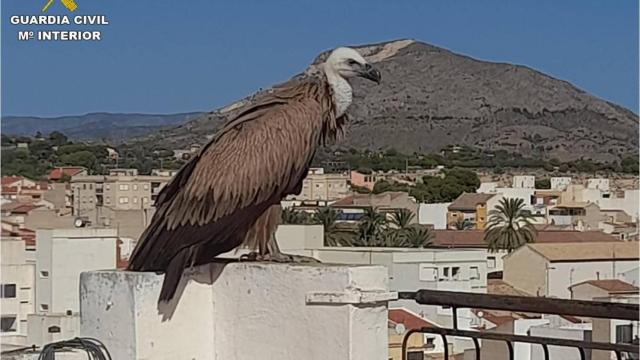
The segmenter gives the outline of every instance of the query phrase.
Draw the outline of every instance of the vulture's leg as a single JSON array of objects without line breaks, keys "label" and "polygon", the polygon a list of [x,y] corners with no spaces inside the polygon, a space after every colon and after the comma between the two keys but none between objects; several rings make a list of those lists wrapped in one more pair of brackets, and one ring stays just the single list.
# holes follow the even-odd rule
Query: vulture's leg
[{"label": "vulture's leg", "polygon": [[286,254],[281,252],[275,238],[275,233],[271,235],[266,247],[266,254],[259,254],[259,260],[264,261],[268,261],[286,263],[319,263],[320,261],[312,257],[298,255]]},{"label": "vulture's leg", "polygon": [[272,206],[260,216],[252,226],[245,238],[244,243],[248,248],[256,250],[248,254],[242,255],[240,261],[259,261],[308,263],[313,262],[317,264],[318,260],[310,257],[295,255],[285,254],[281,252],[275,238],[275,234],[277,227],[281,221],[281,209],[279,204]]}]

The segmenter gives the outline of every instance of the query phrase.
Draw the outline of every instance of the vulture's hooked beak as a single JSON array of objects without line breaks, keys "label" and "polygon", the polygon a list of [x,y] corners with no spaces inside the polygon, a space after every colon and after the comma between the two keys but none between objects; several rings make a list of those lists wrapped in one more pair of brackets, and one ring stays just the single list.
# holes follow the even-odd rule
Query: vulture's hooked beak
[{"label": "vulture's hooked beak", "polygon": [[381,73],[376,69],[368,63],[363,65],[360,74],[361,77],[368,79],[375,82],[379,84],[381,80]]}]

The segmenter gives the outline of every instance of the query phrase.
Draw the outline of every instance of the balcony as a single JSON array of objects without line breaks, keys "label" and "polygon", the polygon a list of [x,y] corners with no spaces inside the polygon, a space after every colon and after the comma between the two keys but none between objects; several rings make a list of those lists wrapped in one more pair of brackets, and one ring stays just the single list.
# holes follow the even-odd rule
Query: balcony
[{"label": "balcony", "polygon": [[496,295],[444,291],[421,290],[414,292],[398,292],[399,299],[413,300],[422,305],[431,305],[447,307],[451,308],[453,315],[453,328],[428,328],[412,329],[405,334],[402,350],[403,360],[407,360],[407,346],[409,338],[416,333],[433,334],[440,336],[444,344],[444,360],[453,358],[448,345],[448,337],[467,338],[472,340],[474,347],[471,355],[477,360],[481,359],[481,351],[480,340],[495,341],[500,341],[506,344],[509,359],[516,359],[514,344],[518,343],[535,344],[541,348],[545,360],[550,358],[550,346],[568,348],[575,348],[580,360],[591,359],[592,351],[607,351],[613,353],[618,360],[629,359],[638,359],[638,345],[629,343],[618,343],[571,340],[571,339],[513,334],[496,332],[465,330],[458,329],[458,309],[473,309],[498,310],[525,313],[533,313],[551,315],[559,315],[600,319],[638,321],[640,310],[638,304],[567,300],[563,299]]}]

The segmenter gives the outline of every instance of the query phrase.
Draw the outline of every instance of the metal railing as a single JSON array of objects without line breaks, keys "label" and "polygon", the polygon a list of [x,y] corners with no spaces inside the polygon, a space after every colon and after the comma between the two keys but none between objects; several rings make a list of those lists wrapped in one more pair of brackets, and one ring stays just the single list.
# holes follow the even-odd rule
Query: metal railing
[{"label": "metal railing", "polygon": [[419,333],[437,334],[441,337],[444,347],[444,358],[449,359],[447,336],[466,337],[473,341],[476,360],[481,360],[479,339],[505,342],[509,353],[509,359],[514,360],[514,348],[513,343],[522,343],[537,344],[541,346],[546,360],[550,359],[548,346],[557,346],[577,348],[582,360],[586,359],[585,349],[610,351],[616,354],[617,360],[623,360],[623,353],[639,355],[638,345],[582,341],[556,338],[517,335],[501,333],[463,330],[458,329],[457,309],[464,308],[510,311],[516,312],[575,316],[582,317],[627,320],[637,321],[640,315],[640,307],[636,304],[584,301],[549,298],[497,295],[446,291],[424,290],[414,292],[399,292],[399,299],[414,300],[420,304],[448,307],[452,309],[453,323],[453,329],[445,328],[422,328],[409,330],[404,337],[402,345],[402,359],[406,360],[408,339],[412,334]]}]

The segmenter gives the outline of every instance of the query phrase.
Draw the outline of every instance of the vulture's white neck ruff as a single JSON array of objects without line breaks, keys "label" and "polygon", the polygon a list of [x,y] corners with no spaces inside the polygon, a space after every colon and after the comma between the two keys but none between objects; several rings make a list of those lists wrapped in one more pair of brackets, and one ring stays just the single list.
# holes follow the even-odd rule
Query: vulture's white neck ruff
[{"label": "vulture's white neck ruff", "polygon": [[335,116],[338,117],[343,116],[352,101],[352,88],[350,83],[329,66],[325,66],[324,71],[328,81],[333,91],[333,100],[336,110]]}]

